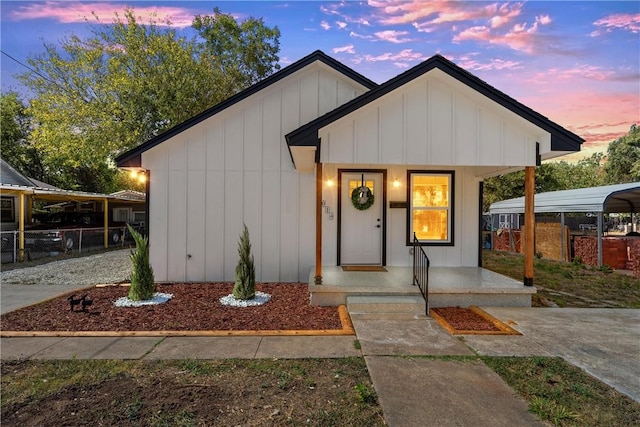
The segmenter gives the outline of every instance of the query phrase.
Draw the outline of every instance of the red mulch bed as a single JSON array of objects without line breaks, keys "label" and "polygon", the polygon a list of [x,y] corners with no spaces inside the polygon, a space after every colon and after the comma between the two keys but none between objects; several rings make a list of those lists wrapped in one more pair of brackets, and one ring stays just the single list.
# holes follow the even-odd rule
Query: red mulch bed
[{"label": "red mulch bed", "polygon": [[207,283],[203,284],[160,284],[156,291],[173,294],[173,298],[165,304],[132,308],[115,307],[114,300],[127,295],[128,288],[120,286],[94,288],[76,293],[76,299],[86,293],[93,302],[86,312],[78,310],[72,312],[66,296],[58,298],[2,315],[0,320],[3,331],[205,331],[272,330],[304,330],[343,329],[337,307],[317,307],[309,305],[309,292],[306,284],[257,283],[256,290],[271,294],[271,300],[264,305],[244,308],[223,306],[218,299],[232,293],[233,283]]},{"label": "red mulch bed", "polygon": [[493,331],[497,332],[501,330],[491,322],[468,308],[454,307],[439,307],[430,309],[443,318],[455,329],[461,331]]}]

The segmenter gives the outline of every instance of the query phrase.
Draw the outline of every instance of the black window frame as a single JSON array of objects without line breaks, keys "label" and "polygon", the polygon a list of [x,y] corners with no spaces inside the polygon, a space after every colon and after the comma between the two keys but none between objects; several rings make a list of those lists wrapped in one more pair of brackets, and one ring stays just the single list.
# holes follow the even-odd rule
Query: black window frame
[{"label": "black window frame", "polygon": [[420,246],[454,246],[455,242],[455,171],[451,170],[407,170],[406,184],[406,198],[407,202],[406,215],[406,245],[409,246],[413,245],[413,239],[412,226],[413,222],[412,215],[413,211],[412,200],[412,175],[448,175],[450,180],[449,191],[449,239],[446,241],[419,241]]},{"label": "black window frame", "polygon": [[[16,222],[15,207],[15,198],[7,196],[0,196],[0,222],[5,223],[11,223]],[[5,202],[10,202],[10,209],[3,206]],[[5,218],[5,212],[10,212],[10,218]]]}]

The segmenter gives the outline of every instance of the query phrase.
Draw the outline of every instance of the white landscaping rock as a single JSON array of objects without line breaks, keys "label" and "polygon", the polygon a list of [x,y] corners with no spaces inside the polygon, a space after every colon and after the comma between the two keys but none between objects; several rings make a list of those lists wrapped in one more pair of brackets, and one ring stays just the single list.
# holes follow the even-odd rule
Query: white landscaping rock
[{"label": "white landscaping rock", "polygon": [[264,304],[270,300],[271,296],[270,294],[264,293],[256,290],[254,299],[248,300],[243,300],[237,299],[231,294],[221,298],[220,299],[221,304],[228,306],[241,307],[257,306]]},{"label": "white landscaping rock", "polygon": [[117,299],[114,303],[117,307],[136,307],[152,305],[163,304],[173,298],[173,294],[164,293],[156,292],[151,299],[146,300],[136,301],[131,300],[127,297],[122,297]]}]

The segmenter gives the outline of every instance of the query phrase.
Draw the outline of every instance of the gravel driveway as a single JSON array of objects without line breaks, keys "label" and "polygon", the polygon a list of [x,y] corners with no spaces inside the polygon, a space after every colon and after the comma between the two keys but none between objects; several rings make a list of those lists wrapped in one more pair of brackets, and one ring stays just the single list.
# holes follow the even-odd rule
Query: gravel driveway
[{"label": "gravel driveway", "polygon": [[80,287],[106,283],[115,283],[131,279],[131,262],[129,257],[130,249],[122,250],[112,251],[89,256],[58,261],[36,266],[0,272],[0,280],[3,285],[71,285]]}]

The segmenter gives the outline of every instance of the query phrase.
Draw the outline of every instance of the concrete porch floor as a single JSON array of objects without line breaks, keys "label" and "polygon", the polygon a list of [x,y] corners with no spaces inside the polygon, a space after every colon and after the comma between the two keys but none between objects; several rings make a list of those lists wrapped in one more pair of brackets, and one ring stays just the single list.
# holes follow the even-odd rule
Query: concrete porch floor
[{"label": "concrete porch floor", "polygon": [[[531,307],[531,294],[537,293],[535,287],[527,287],[521,282],[480,267],[430,267],[429,272],[429,302],[431,307],[481,305],[486,306]],[[388,272],[346,272],[339,267],[322,267],[322,285],[315,285],[313,280],[314,270],[310,273],[309,284],[312,305],[333,306],[347,303],[347,296],[420,296],[418,288],[412,285],[412,267],[385,267]]]}]

